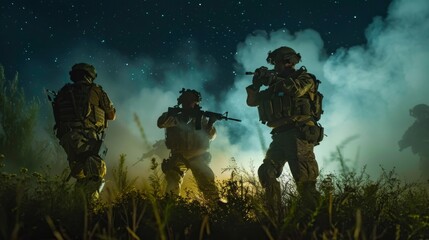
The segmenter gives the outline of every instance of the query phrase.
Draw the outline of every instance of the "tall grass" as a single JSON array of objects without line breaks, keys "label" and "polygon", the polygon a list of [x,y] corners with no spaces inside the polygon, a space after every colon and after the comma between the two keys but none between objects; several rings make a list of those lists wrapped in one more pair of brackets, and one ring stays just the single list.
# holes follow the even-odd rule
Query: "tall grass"
[{"label": "tall grass", "polygon": [[[281,205],[272,213],[272,206],[265,206],[262,190],[253,167],[248,170],[238,166],[234,159],[223,171],[230,173],[230,178],[216,182],[224,203],[208,205],[197,197],[187,193],[183,198],[163,194],[164,190],[163,176],[156,161],[152,159],[148,183],[138,184],[137,179],[129,176],[125,155],[121,155],[118,160],[118,166],[112,170],[112,179],[107,186],[100,201],[93,205],[87,203],[85,199],[75,193],[72,182],[63,181],[69,172],[55,173],[47,166],[37,173],[30,167],[16,170],[6,168],[13,156],[21,163],[30,162],[37,154],[31,151],[30,142],[34,126],[34,120],[37,108],[34,102],[25,101],[23,93],[18,86],[17,76],[12,82],[7,82],[0,65],[0,89],[2,93],[0,100],[1,117],[0,146],[0,239],[267,239],[429,239],[429,197],[426,184],[410,183],[400,179],[394,171],[382,169],[382,174],[375,180],[371,179],[364,169],[357,172],[352,170],[351,162],[341,154],[345,144],[339,146],[331,159],[340,164],[341,172],[337,175],[331,174],[319,176],[317,187],[322,195],[314,208],[308,209],[303,206],[295,188],[295,184],[286,176],[281,177],[282,191]],[[19,121],[25,121],[24,132],[17,130]],[[352,141],[356,137],[351,137],[346,141]]]},{"label": "tall grass", "polygon": [[[429,239],[429,197],[424,185],[402,182],[393,170],[389,171],[384,170],[378,179],[372,181],[364,170],[346,174],[321,176],[318,187],[322,196],[317,207],[307,214],[303,209],[292,183],[282,179],[284,189],[281,210],[283,214],[281,218],[272,218],[264,205],[260,187],[252,174],[243,169],[236,168],[231,171],[230,178],[217,183],[225,203],[217,205],[209,205],[191,198],[166,196],[152,188],[163,184],[154,183],[148,188],[126,186],[133,181],[121,179],[122,187],[117,189],[117,193],[103,199],[97,208],[87,208],[74,193],[71,183],[63,182],[63,175],[54,175],[47,170],[42,173],[30,172],[26,168],[16,173],[0,172],[0,238],[6,239],[50,238],[61,239],[251,239]],[[128,178],[123,168],[122,173],[121,178]],[[153,177],[151,181],[159,181],[162,179]]]}]

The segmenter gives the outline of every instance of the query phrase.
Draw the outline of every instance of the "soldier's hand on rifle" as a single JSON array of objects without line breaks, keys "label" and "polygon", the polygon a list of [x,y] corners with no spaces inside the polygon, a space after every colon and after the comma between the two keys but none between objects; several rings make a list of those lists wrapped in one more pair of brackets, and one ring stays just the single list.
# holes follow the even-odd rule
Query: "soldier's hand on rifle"
[{"label": "soldier's hand on rifle", "polygon": [[210,116],[207,124],[207,128],[210,129],[212,128],[217,119],[215,116]]},{"label": "soldier's hand on rifle", "polygon": [[170,116],[177,116],[178,114],[181,110],[180,108],[174,107],[169,107],[168,110],[167,115]]},{"label": "soldier's hand on rifle", "polygon": [[255,70],[254,75],[252,81],[253,85],[255,88],[259,88],[263,85],[267,86],[269,85],[275,80],[276,74],[274,70],[270,70],[266,67],[263,66]]},{"label": "soldier's hand on rifle", "polygon": [[268,72],[268,68],[262,66],[254,71],[253,80],[252,78],[252,83],[254,88],[259,88],[264,84],[264,80],[266,77]]}]

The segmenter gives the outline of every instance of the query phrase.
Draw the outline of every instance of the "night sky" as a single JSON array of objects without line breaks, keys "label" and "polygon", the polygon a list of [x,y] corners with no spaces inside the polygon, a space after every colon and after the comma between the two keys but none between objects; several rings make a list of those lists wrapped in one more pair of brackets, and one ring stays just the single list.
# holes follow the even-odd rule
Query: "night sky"
[{"label": "night sky", "polygon": [[[256,167],[262,162],[264,151],[270,141],[269,129],[258,122],[257,109],[245,106],[245,88],[252,79],[242,73],[267,65],[265,61],[267,52],[284,45],[292,47],[303,56],[300,65],[304,65],[322,81],[320,88],[325,96],[324,106],[325,112],[321,121],[328,136],[315,150],[321,171],[334,171],[338,165],[329,160],[332,153],[349,138],[349,142],[343,149],[345,155],[357,168],[368,164],[370,173],[379,174],[381,165],[386,168],[397,167],[400,173],[415,176],[418,169],[418,157],[408,151],[398,152],[397,142],[413,120],[408,114],[409,109],[420,102],[429,104],[428,93],[422,89],[429,89],[426,72],[429,67],[429,50],[426,43],[429,38],[429,0],[397,0],[245,1],[2,1],[0,8],[0,63],[4,66],[9,80],[17,72],[28,96],[41,98],[43,116],[40,122],[45,122],[51,112],[43,92],[45,88],[56,90],[68,82],[68,71],[76,62],[89,62],[97,68],[98,76],[96,80],[108,93],[118,110],[118,119],[110,124],[106,141],[109,146],[108,162],[114,162],[120,153],[126,153],[132,163],[146,150],[133,119],[134,113],[140,117],[150,143],[163,138],[164,132],[156,127],[156,119],[167,107],[175,105],[178,92],[182,87],[196,89],[203,94],[202,109],[219,112],[229,111],[231,117],[243,119],[243,123],[217,122],[218,135],[211,146],[215,171],[226,166],[228,159],[233,157],[246,167],[251,161]],[[259,138],[258,129],[264,134]]]},{"label": "night sky", "polygon": [[[242,41],[255,30],[274,31],[280,29],[287,29],[292,32],[310,28],[319,32],[324,42],[327,53],[331,53],[340,47],[346,47],[365,43],[364,30],[375,16],[385,16],[390,0],[312,1],[126,1],[119,3],[115,1],[58,1],[4,1],[1,5],[1,62],[9,73],[20,72],[22,80],[31,85],[38,77],[36,73],[24,71],[25,66],[43,63],[45,70],[54,75],[64,72],[62,63],[67,62],[75,46],[99,47],[111,52],[118,52],[126,57],[125,64],[147,55],[155,61],[160,61],[184,68],[193,68],[192,63],[182,56],[190,49],[202,53],[200,61],[208,62],[218,69],[215,78],[224,79],[223,84],[209,83],[203,86],[212,91],[222,90],[233,82],[234,74],[234,67],[237,44]],[[152,68],[148,73],[162,83],[163,66]],[[94,51],[88,51],[85,57],[90,61],[94,56]],[[179,53],[176,49],[185,49]]]}]

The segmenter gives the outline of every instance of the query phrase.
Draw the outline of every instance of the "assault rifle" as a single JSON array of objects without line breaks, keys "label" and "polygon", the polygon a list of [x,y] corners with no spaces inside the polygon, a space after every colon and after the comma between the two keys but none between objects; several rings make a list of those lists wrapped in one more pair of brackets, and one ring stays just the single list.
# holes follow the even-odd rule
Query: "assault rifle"
[{"label": "assault rifle", "polygon": [[191,116],[196,118],[196,124],[195,128],[198,130],[201,129],[201,120],[202,116],[217,120],[230,120],[240,122],[242,121],[239,119],[233,118],[229,118],[228,116],[228,112],[225,112],[224,114],[212,112],[210,111],[204,111],[198,108],[189,110],[184,110],[183,108],[175,107],[169,107],[168,110],[168,114],[171,115],[176,115],[181,112],[185,112],[189,114]]},{"label": "assault rifle", "polygon": [[253,75],[253,84],[260,87],[260,86],[264,85],[265,86],[269,86],[273,84],[277,84],[280,81],[285,79],[278,76],[278,73],[273,69],[269,70],[268,68],[264,67],[259,67],[261,68],[257,68],[254,72],[250,72],[250,71],[245,72],[246,75]]}]

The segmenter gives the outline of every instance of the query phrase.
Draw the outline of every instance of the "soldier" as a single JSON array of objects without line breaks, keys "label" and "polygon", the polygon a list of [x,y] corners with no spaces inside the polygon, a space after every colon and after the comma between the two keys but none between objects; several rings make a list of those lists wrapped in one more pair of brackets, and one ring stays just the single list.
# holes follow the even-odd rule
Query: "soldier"
[{"label": "soldier", "polygon": [[416,119],[414,123],[407,129],[402,138],[398,143],[401,152],[405,148],[411,147],[412,152],[419,155],[420,159],[420,168],[422,171],[422,176],[424,179],[429,181],[429,174],[427,170],[429,169],[429,106],[425,104],[419,104],[410,109],[410,115]]},{"label": "soldier", "polygon": [[[281,193],[280,184],[277,178],[281,175],[284,166],[287,161],[293,177],[297,185],[297,189],[304,204],[309,207],[314,207],[319,194],[316,188],[316,179],[319,173],[318,167],[313,150],[314,146],[320,142],[323,136],[323,128],[317,123],[321,114],[321,101],[323,96],[317,90],[319,81],[303,67],[298,70],[294,68],[301,58],[300,54],[295,52],[292,48],[284,46],[268,53],[267,62],[274,65],[274,70],[269,70],[265,67],[256,69],[253,77],[252,84],[246,88],[248,106],[257,107],[260,121],[271,128],[272,140],[262,164],[258,170],[259,181],[265,190],[267,204],[275,213],[279,209],[281,201]],[[259,91],[262,85],[268,86],[265,90]]]},{"label": "soldier", "polygon": [[[169,112],[164,112],[158,119],[157,124],[159,128],[165,128],[165,133],[166,137],[165,142],[167,148],[171,150],[170,157],[164,160],[161,166],[167,182],[166,192],[171,194],[180,195],[180,188],[185,174],[188,169],[192,171],[199,189],[203,194],[205,199],[212,203],[219,199],[218,191],[214,179],[214,174],[209,165],[211,159],[211,155],[208,151],[210,143],[215,137],[216,131],[213,125],[216,119],[212,118],[197,118],[196,115],[200,110],[201,94],[194,90],[186,89],[182,89],[181,94],[177,100],[178,104],[173,108],[169,108]],[[178,108],[180,104],[182,108]]]},{"label": "soldier", "polygon": [[56,123],[55,127],[56,135],[67,155],[71,172],[69,177],[76,178],[75,189],[84,193],[88,200],[92,201],[98,199],[101,190],[104,184],[104,177],[106,173],[106,165],[99,153],[102,143],[104,135],[104,131],[107,126],[107,120],[114,120],[116,116],[116,111],[112,103],[107,95],[100,86],[93,82],[97,76],[96,69],[92,65],[85,63],[74,64],[69,74],[72,82],[63,86],[56,96],[53,102],[54,115]]}]

